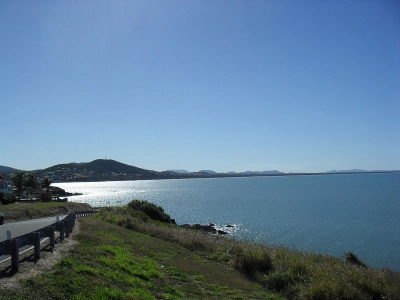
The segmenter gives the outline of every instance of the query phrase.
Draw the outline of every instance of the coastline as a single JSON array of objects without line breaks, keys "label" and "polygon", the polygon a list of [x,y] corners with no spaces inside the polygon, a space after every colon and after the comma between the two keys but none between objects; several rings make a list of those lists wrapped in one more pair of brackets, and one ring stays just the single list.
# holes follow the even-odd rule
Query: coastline
[{"label": "coastline", "polygon": [[96,182],[119,181],[130,181],[153,180],[183,179],[196,179],[219,178],[238,178],[261,177],[275,177],[298,176],[312,176],[335,175],[374,174],[385,174],[400,173],[400,170],[393,170],[389,171],[367,171],[357,172],[359,171],[351,172],[328,172],[294,173],[260,174],[239,174],[241,173],[233,174],[222,173],[208,174],[200,174],[196,173],[182,174],[179,173],[175,174],[170,174],[162,176],[157,176],[149,178],[133,178],[130,176],[125,177],[121,176],[113,177],[109,177],[102,179],[91,177],[78,177],[63,181],[59,181],[55,180],[54,183],[60,183],[83,182]]}]

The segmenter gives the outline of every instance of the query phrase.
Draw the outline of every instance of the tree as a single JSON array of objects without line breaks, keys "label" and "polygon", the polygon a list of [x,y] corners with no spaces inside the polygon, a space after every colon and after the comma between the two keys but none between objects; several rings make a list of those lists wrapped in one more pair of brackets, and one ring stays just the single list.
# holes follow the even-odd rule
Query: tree
[{"label": "tree", "polygon": [[22,171],[18,172],[16,172],[12,177],[13,185],[16,187],[17,191],[18,199],[20,198],[20,194],[24,186],[26,177],[26,172]]},{"label": "tree", "polygon": [[50,177],[46,176],[45,176],[40,183],[40,186],[43,188],[45,188],[46,192],[45,194],[42,194],[42,200],[45,201],[51,201],[52,199],[52,194],[53,193],[49,192],[49,188],[51,184],[53,181]]},{"label": "tree", "polygon": [[27,199],[29,196],[30,188],[35,189],[39,186],[39,183],[37,177],[33,174],[29,173],[26,175],[25,182],[25,186],[27,189]]},{"label": "tree", "polygon": [[40,184],[43,189],[44,187],[47,193],[49,192],[49,188],[50,186],[53,182],[53,181],[50,177],[46,176],[45,176],[41,182],[41,184]]}]

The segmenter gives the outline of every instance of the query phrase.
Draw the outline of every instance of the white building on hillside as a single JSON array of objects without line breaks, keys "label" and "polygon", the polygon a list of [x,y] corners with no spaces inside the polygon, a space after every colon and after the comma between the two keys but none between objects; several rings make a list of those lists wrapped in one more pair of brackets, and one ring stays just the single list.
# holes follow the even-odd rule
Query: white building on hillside
[{"label": "white building on hillside", "polygon": [[0,176],[0,193],[12,193],[12,181],[8,179],[1,175]]}]

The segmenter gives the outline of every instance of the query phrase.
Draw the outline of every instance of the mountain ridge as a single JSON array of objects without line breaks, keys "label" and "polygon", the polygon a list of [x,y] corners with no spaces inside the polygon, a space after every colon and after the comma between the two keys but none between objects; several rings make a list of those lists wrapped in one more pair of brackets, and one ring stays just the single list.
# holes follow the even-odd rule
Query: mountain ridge
[{"label": "mountain ridge", "polygon": [[[313,175],[347,174],[356,173],[377,173],[400,172],[400,170],[383,171],[385,170],[368,171],[357,169],[337,171],[333,170],[325,172],[313,173],[286,173],[275,170],[265,171],[225,172],[218,172],[211,170],[203,170],[195,172],[190,172],[184,169],[176,170],[157,171],[141,168],[123,163],[110,159],[97,159],[90,162],[83,163],[77,163],[73,162],[69,163],[59,164],[44,169],[28,171],[39,177],[50,176],[56,182],[83,181],[110,181],[164,179],[206,178],[231,177],[273,176]],[[0,173],[9,174],[20,170],[10,167],[0,166]]]}]

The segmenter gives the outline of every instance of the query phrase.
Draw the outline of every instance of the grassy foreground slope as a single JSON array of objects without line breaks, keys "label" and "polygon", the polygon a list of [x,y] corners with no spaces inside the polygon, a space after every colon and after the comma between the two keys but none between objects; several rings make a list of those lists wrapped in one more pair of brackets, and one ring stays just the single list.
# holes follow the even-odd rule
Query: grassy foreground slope
[{"label": "grassy foreground slope", "polygon": [[224,265],[209,260],[203,255],[167,241],[92,218],[79,219],[81,230],[77,237],[78,243],[70,254],[61,260],[56,266],[52,272],[25,280],[18,289],[6,289],[0,290],[0,299],[264,299],[265,293],[260,285],[253,283],[240,274],[231,270]]},{"label": "grassy foreground slope", "polygon": [[[140,220],[141,216],[137,211],[131,209],[133,202],[126,207],[109,208],[102,210],[98,217],[105,221],[113,223],[135,231],[151,235],[177,244],[185,248],[204,255],[210,260],[217,261],[244,275],[252,282],[257,283],[264,288],[265,293],[273,292],[283,298],[294,299],[399,299],[400,291],[400,273],[384,269],[378,269],[368,268],[352,254],[348,252],[346,261],[332,256],[289,250],[283,247],[270,247],[266,245],[240,242],[229,238],[184,230],[175,226],[162,226]],[[145,221],[148,219],[141,217]]]},{"label": "grassy foreground slope", "polygon": [[228,238],[180,228],[160,208],[141,202],[134,202],[126,207],[105,208],[94,217],[79,220],[81,229],[77,237],[78,243],[70,254],[62,259],[51,272],[23,281],[18,289],[0,289],[0,299],[253,299],[397,299],[400,294],[400,274],[395,272],[368,268],[333,257],[314,254],[289,251],[282,247],[270,247],[263,245],[244,243]]}]

